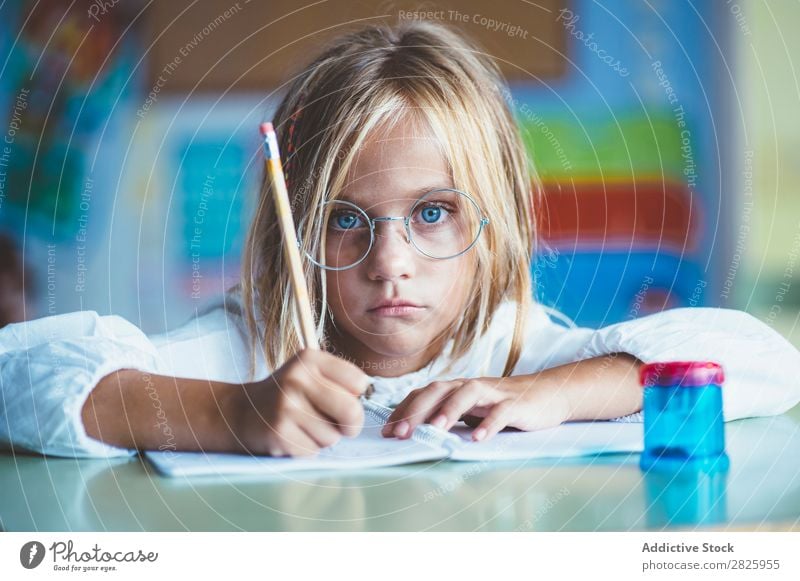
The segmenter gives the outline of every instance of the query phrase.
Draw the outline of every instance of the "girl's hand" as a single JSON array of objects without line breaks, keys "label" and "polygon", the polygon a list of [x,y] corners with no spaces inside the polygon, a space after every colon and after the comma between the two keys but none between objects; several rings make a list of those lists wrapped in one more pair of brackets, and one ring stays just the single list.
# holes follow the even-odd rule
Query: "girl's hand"
[{"label": "girl's hand", "polygon": [[333,445],[344,436],[353,437],[359,434],[363,425],[363,407],[358,398],[368,386],[369,378],[358,367],[329,353],[317,350],[303,350],[288,361],[264,381],[245,385],[233,401],[232,428],[238,441],[237,446],[245,452],[258,455],[285,456],[313,455],[323,448]]},{"label": "girl's hand", "polygon": [[491,437],[504,428],[512,427],[524,430],[534,430],[557,426],[570,418],[570,404],[559,382],[548,377],[546,371],[533,376],[529,375],[499,378],[462,379],[450,381],[436,381],[425,387],[412,391],[394,410],[382,432],[385,437],[409,438],[419,423],[429,423],[439,428],[448,430],[462,418],[475,429],[472,435],[473,441],[480,441]]}]

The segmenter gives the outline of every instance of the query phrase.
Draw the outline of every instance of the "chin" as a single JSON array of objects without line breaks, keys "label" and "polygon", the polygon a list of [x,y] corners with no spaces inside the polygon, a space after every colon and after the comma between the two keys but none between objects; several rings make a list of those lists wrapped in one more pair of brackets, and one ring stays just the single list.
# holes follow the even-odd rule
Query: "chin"
[{"label": "chin", "polygon": [[429,347],[429,343],[427,339],[418,337],[411,337],[405,338],[398,335],[384,335],[382,336],[370,335],[358,337],[362,344],[363,344],[373,351],[385,357],[400,358],[415,356]]}]

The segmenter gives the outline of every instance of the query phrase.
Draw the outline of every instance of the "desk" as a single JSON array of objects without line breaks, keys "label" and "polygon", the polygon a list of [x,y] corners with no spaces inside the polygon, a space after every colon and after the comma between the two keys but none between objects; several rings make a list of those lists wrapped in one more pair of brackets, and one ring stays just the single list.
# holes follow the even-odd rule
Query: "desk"
[{"label": "desk", "polygon": [[0,458],[0,526],[7,531],[129,531],[286,530],[290,531],[522,530],[571,531],[663,529],[667,526],[729,528],[796,528],[800,522],[800,405],[784,416],[736,421],[725,425],[731,467],[727,475],[673,484],[668,494],[662,494],[664,482],[645,475],[638,469],[638,454],[564,460],[493,463],[441,462],[349,473],[297,473],[289,477],[170,479],[161,477],[140,457],[118,460],[80,460],[4,454]]}]

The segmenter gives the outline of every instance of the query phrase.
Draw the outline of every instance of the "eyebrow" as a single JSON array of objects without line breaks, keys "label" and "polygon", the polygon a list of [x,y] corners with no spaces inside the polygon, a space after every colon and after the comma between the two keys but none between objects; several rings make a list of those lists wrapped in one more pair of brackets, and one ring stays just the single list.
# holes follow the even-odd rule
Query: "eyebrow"
[{"label": "eyebrow", "polygon": [[[411,190],[407,194],[409,198],[418,198],[432,191],[442,189],[452,189],[455,187],[450,180],[446,183],[428,185]],[[358,205],[357,201],[352,198],[354,197],[345,195],[335,199],[337,199],[349,202]]]}]

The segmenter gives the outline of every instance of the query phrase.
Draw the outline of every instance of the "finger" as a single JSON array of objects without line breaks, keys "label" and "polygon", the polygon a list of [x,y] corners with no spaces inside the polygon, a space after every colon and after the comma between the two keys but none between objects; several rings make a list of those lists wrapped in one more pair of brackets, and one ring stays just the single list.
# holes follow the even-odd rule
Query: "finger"
[{"label": "finger", "polygon": [[317,363],[316,367],[324,379],[328,380],[338,388],[343,388],[352,394],[358,396],[364,393],[372,380],[359,368],[355,365],[336,356],[326,353],[321,353],[322,357],[316,359]]},{"label": "finger", "polygon": [[[397,418],[403,418],[405,413],[405,409],[408,405],[418,394],[421,390],[418,389],[411,392],[396,406],[387,419],[381,430],[382,437],[395,437],[395,432],[400,422]],[[403,424],[407,427],[407,423]]]},{"label": "finger", "polygon": [[473,432],[472,437],[474,441],[483,441],[492,437],[509,424],[513,420],[514,404],[513,400],[505,400],[496,404]]},{"label": "finger", "polygon": [[448,431],[461,417],[474,409],[497,403],[501,400],[502,395],[485,382],[476,380],[469,380],[451,394],[442,404],[438,410],[433,410],[429,418],[432,424]]},{"label": "finger", "polygon": [[462,415],[461,420],[466,422],[466,418],[474,418],[480,421],[487,416],[495,404],[490,405],[480,406],[476,406],[469,410],[466,414]]},{"label": "finger", "polygon": [[[382,435],[386,437],[395,437],[395,431],[398,427],[400,423],[405,416],[407,407],[411,404],[412,401],[422,393],[423,388],[417,388],[408,393],[404,399],[397,405],[387,419],[387,420],[382,429]],[[407,422],[404,424],[407,429]]]},{"label": "finger", "polygon": [[457,381],[433,382],[428,386],[416,392],[413,397],[401,403],[389,419],[395,422],[394,435],[402,439],[409,438],[416,427],[428,417],[433,409],[438,408],[444,398],[464,382],[458,379]]},{"label": "finger", "polygon": [[327,448],[336,444],[342,437],[342,433],[338,427],[333,425],[327,419],[320,416],[311,410],[308,416],[301,421],[301,429],[313,440],[315,444],[321,448]]},{"label": "finger", "polygon": [[407,411],[414,401],[424,393],[426,388],[425,387],[415,389],[408,393],[406,397],[398,404],[390,415],[382,429],[382,434],[386,437],[404,437],[409,431],[409,424],[406,420]]},{"label": "finger", "polygon": [[292,423],[284,427],[280,434],[278,434],[278,442],[284,456],[296,457],[313,455],[319,452],[320,447],[298,424]]},{"label": "finger", "polygon": [[341,390],[312,390],[305,395],[312,407],[320,414],[329,420],[341,434],[350,437],[358,436],[364,424],[363,407],[360,401],[351,394]]}]

